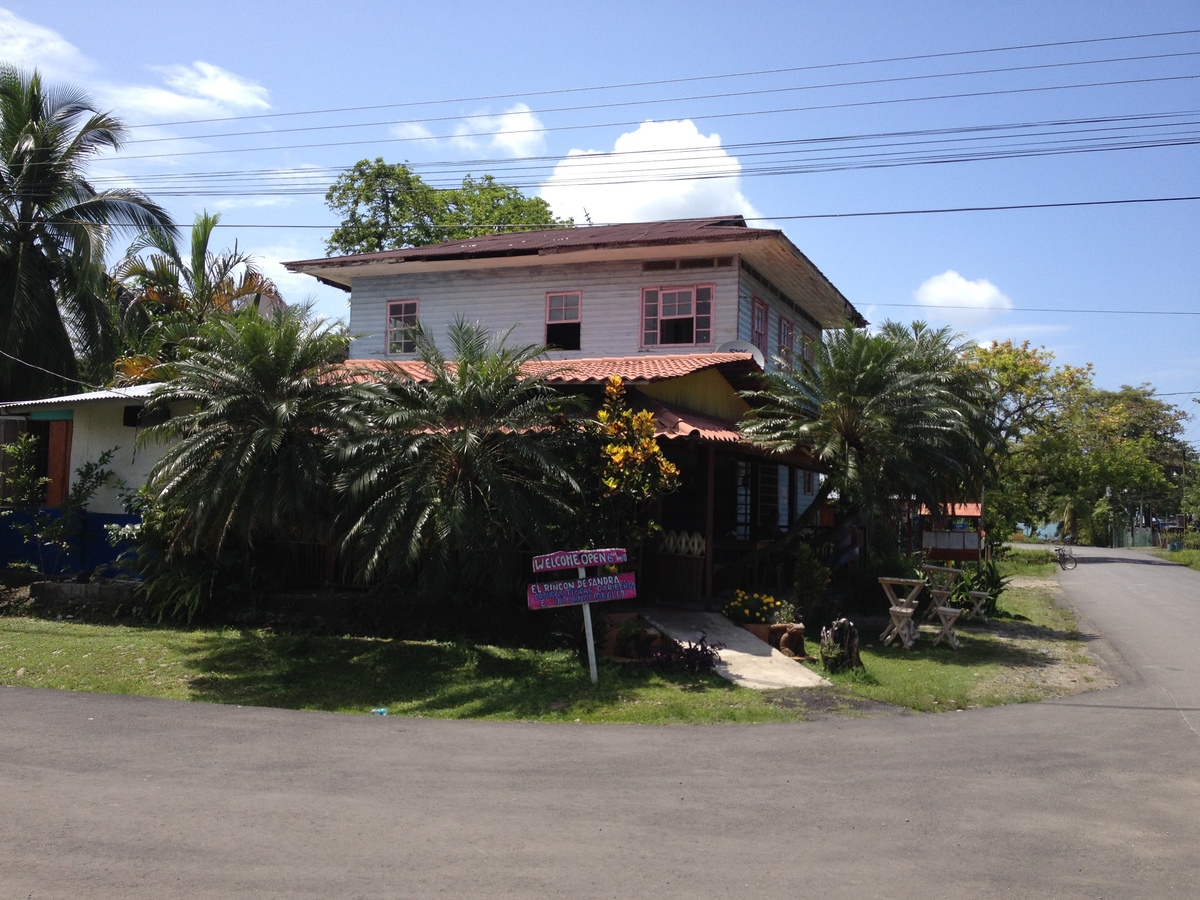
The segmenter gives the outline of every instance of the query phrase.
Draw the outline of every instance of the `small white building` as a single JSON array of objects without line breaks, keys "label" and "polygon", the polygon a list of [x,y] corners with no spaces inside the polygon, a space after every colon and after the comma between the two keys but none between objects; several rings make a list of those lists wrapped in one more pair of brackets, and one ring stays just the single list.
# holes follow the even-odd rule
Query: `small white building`
[{"label": "small white building", "polygon": [[120,496],[123,489],[135,490],[146,482],[149,472],[163,454],[165,447],[152,441],[140,447],[139,434],[149,424],[143,411],[149,397],[161,384],[146,384],[29,401],[10,402],[0,406],[0,441],[8,443],[24,432],[35,433],[40,439],[39,468],[48,479],[46,506],[60,507],[67,494],[76,470],[86,463],[97,460],[104,451],[113,450],[114,454],[108,465],[114,476],[97,493],[88,507],[90,512],[119,515],[125,511]]}]

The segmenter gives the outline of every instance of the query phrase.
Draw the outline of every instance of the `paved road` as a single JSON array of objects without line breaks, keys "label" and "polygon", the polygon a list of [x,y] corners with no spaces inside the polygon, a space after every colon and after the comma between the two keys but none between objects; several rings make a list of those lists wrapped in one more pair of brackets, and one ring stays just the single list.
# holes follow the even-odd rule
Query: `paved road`
[{"label": "paved road", "polygon": [[1060,579],[1090,624],[1110,639],[1125,684],[1119,688],[1056,702],[958,713],[751,727],[639,727],[469,723],[346,716],[0,688],[0,898],[321,898],[458,896],[933,898],[937,897],[1194,898],[1200,895],[1200,682],[1200,574],[1166,566],[1135,552],[1080,550],[1081,565]]}]

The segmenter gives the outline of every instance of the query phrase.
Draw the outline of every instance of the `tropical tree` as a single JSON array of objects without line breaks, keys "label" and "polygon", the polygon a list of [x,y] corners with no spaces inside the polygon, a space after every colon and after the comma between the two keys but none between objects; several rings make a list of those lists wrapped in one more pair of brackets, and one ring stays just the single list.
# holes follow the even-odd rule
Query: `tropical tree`
[{"label": "tropical tree", "polygon": [[994,438],[983,404],[987,382],[982,372],[964,361],[965,342],[947,330],[933,331],[920,322],[908,329],[890,322],[876,335],[848,326],[828,332],[814,348],[813,359],[789,365],[781,359],[763,376],[764,388],[746,394],[754,407],[741,426],[745,437],[762,447],[782,451],[807,450],[821,461],[828,473],[810,510],[815,511],[826,497],[836,494],[842,517],[859,512],[882,514],[895,502],[925,504],[935,509],[981,483],[985,448]]},{"label": "tropical tree", "polygon": [[362,579],[371,581],[390,576],[412,579],[428,594],[462,602],[501,592],[505,569],[514,548],[539,549],[550,526],[572,514],[580,487],[569,465],[569,444],[576,430],[565,414],[580,403],[555,391],[545,373],[531,373],[527,367],[545,352],[542,346],[508,347],[507,332],[493,337],[483,326],[458,319],[449,330],[449,356],[443,354],[429,335],[417,328],[413,333],[418,362],[370,373],[377,381],[355,413],[362,426],[349,436],[338,456],[339,531]]},{"label": "tropical tree", "polygon": [[360,161],[337,178],[326,194],[326,204],[343,218],[340,225],[334,229],[325,245],[329,254],[353,254],[411,247],[525,228],[572,224],[570,220],[557,220],[544,199],[524,196],[517,188],[496,182],[490,174],[477,181],[468,174],[458,188],[439,190],[426,183],[405,164],[390,164],[378,158]]},{"label": "tropical tree", "polygon": [[122,124],[110,114],[97,111],[88,95],[70,87],[47,88],[36,71],[31,74],[0,64],[0,398],[11,399],[63,392],[77,376],[76,350],[86,352],[101,342],[109,322],[104,301],[103,267],[105,251],[112,231],[156,228],[170,234],[173,226],[167,212],[131,188],[97,191],[84,176],[87,164],[102,151],[120,148],[125,133]]},{"label": "tropical tree", "polygon": [[115,362],[119,379],[134,381],[156,376],[152,369],[159,363],[169,361],[181,340],[198,332],[206,321],[252,308],[269,313],[286,305],[276,285],[257,268],[255,258],[237,248],[214,251],[211,247],[212,235],[222,216],[205,212],[197,215],[191,230],[186,258],[172,233],[156,229],[144,233],[129,247],[123,260],[113,269],[110,296],[127,342],[126,352]]},{"label": "tropical tree", "polygon": [[142,539],[156,554],[157,573],[198,561],[217,567],[265,540],[327,540],[332,516],[329,461],[332,442],[348,428],[346,414],[356,388],[338,367],[345,350],[345,336],[324,322],[306,319],[302,309],[292,307],[265,318],[250,310],[206,323],[178,360],[174,378],[157,390],[148,409],[171,409],[172,416],[146,429],[143,440],[164,442],[168,448],[148,477],[149,531]]}]

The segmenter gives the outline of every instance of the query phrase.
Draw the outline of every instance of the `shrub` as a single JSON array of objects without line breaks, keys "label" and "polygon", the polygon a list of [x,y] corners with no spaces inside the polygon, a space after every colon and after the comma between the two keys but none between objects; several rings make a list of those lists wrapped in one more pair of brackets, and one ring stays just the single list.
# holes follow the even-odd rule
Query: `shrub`
[{"label": "shrub", "polygon": [[697,643],[689,642],[685,645],[670,641],[661,649],[655,651],[642,660],[642,665],[662,671],[685,671],[695,674],[712,671],[720,661],[719,650],[725,647],[719,643],[711,645],[707,642],[706,634],[702,632]]}]

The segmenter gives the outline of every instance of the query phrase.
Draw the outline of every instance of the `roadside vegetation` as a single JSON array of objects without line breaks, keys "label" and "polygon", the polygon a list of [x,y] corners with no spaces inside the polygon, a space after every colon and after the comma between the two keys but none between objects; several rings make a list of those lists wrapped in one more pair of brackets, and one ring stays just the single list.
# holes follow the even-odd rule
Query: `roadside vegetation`
[{"label": "roadside vegetation", "polygon": [[1055,581],[1045,571],[1023,576],[1002,595],[1000,617],[984,623],[967,623],[958,629],[963,648],[933,647],[929,633],[911,650],[879,646],[874,634],[862,634],[864,669],[833,677],[833,688],[762,692],[737,687],[712,673],[665,672],[602,660],[599,685],[593,685],[575,650],[489,644],[463,640],[410,640],[288,631],[281,627],[174,627],[127,620],[116,624],[36,617],[34,608],[11,595],[0,623],[0,684],[357,714],[384,707],[393,715],[522,721],[659,724],[700,724],[799,721],[818,715],[865,715],[896,711],[876,704],[918,711],[942,711],[1038,700],[1104,686],[1108,683],[1090,658],[1069,611],[1055,603]]}]

